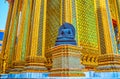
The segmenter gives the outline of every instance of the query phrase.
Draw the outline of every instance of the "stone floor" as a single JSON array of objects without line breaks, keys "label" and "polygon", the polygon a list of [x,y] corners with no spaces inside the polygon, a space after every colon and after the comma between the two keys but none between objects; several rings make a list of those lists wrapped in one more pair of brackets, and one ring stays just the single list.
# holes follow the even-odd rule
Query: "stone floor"
[{"label": "stone floor", "polygon": [[90,72],[84,72],[86,76],[87,77],[50,77],[49,76],[48,77],[49,73],[28,73],[14,74],[4,74],[0,75],[0,79],[9,79],[7,78],[12,79],[16,78],[19,79],[25,79],[25,78],[29,79],[33,78],[31,79],[120,79],[120,72],[108,72],[100,73],[96,73],[92,71],[88,71]]}]

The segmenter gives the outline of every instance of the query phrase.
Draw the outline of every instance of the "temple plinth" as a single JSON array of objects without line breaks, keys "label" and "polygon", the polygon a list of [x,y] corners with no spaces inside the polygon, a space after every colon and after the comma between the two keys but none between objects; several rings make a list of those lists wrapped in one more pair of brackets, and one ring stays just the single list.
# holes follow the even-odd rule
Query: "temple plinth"
[{"label": "temple plinth", "polygon": [[120,55],[116,54],[108,54],[104,55],[100,55],[98,59],[98,64],[99,62],[98,66],[99,65],[97,68],[98,73],[99,72],[103,71],[101,72],[109,72],[113,71],[116,72],[120,71]]},{"label": "temple plinth", "polygon": [[[112,18],[110,14],[110,9],[108,4],[109,3],[104,0],[101,0],[100,3],[100,4],[103,8],[100,9],[100,12],[104,14],[100,16],[102,16],[102,20],[104,20],[103,25],[102,23],[103,29],[101,32],[103,31],[103,34],[100,33],[100,39],[99,43],[100,41],[100,47],[99,45],[100,49],[100,56],[98,58],[98,65],[96,69],[97,72],[106,72],[104,73],[113,71],[116,72],[114,71],[119,71],[120,66],[119,62],[120,58],[119,59],[120,55],[119,57],[118,53],[119,55],[117,45],[116,38],[114,33],[116,33],[112,30],[114,30],[112,22]],[[101,22],[99,19],[97,20],[100,22]],[[101,27],[98,28],[101,29]],[[98,15],[100,15],[99,13]],[[104,43],[103,41],[104,39]],[[105,16],[107,17],[104,17]],[[110,30],[112,31],[109,31]],[[102,37],[103,36],[105,37]]]},{"label": "temple plinth", "polygon": [[49,53],[53,54],[52,55],[53,61],[53,65],[51,71],[50,76],[65,76],[63,77],[68,76],[85,76],[85,75],[82,71],[82,70],[84,67],[85,66],[81,65],[80,57],[81,55],[80,51],[81,49],[80,47],[69,45],[58,45],[60,46],[56,46],[50,49]]},{"label": "temple plinth", "polygon": [[80,58],[81,54],[81,48],[77,46],[76,47],[75,33],[75,29],[73,25],[69,23],[64,23],[59,29],[58,37],[57,38],[55,46],[56,44],[56,46],[50,49],[49,52],[50,53],[52,54],[52,60],[53,62],[51,72],[49,75],[50,76],[61,76],[65,77],[70,76],[85,76],[85,75],[82,71],[82,69],[85,67],[82,65],[81,64]]},{"label": "temple plinth", "polygon": [[24,69],[25,69],[24,72],[47,72],[48,71],[46,67],[45,68],[46,58],[44,57],[38,56],[34,57],[30,56],[32,57],[27,57],[26,59],[26,63]]}]

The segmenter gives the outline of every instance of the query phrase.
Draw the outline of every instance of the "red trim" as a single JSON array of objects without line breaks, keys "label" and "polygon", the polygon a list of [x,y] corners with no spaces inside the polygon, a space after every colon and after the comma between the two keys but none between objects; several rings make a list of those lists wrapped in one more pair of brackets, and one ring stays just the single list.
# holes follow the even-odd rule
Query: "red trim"
[{"label": "red trim", "polygon": [[113,19],[112,20],[113,26],[116,27],[117,25],[117,21]]}]

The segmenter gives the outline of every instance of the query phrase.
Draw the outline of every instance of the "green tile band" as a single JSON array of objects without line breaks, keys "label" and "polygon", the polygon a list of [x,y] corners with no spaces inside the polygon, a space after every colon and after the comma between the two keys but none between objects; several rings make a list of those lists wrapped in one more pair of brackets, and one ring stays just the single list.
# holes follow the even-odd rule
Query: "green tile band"
[{"label": "green tile band", "polygon": [[10,41],[12,41],[10,45],[10,50],[9,54],[10,52],[9,57],[10,57],[8,61],[10,65],[12,62],[13,57],[14,59],[13,55],[15,48],[16,35],[17,30],[17,26],[18,22],[17,22],[19,18],[18,10],[19,4],[19,0],[17,4],[17,8],[16,15],[14,21],[14,26],[12,34],[12,40]]},{"label": "green tile band", "polygon": [[30,15],[29,17],[30,13],[30,0],[28,0],[28,4],[26,14],[24,28],[24,32],[22,46],[22,50],[21,54],[22,52],[21,56],[21,60],[24,60],[25,59],[26,49],[27,42],[28,32],[28,26],[29,28],[28,24],[29,20]]},{"label": "green tile band", "polygon": [[[37,55],[40,56],[42,55],[42,43],[43,33],[43,29],[44,25],[43,27],[44,17],[44,0],[41,0],[40,13],[40,15],[39,20],[40,18],[39,23],[39,29],[38,38],[38,42]],[[44,49],[43,48],[43,50],[44,50]]]}]

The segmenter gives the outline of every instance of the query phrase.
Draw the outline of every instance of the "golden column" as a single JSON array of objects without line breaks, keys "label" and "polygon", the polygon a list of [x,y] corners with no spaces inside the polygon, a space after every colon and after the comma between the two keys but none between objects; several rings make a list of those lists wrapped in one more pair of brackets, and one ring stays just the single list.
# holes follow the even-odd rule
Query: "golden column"
[{"label": "golden column", "polygon": [[19,2],[20,8],[19,20],[17,21],[19,21],[18,26],[17,33],[16,42],[15,53],[16,51],[15,56],[15,58],[13,62],[14,68],[14,72],[21,72],[22,71],[25,64],[25,61],[27,49],[28,48],[27,45],[28,42],[26,42],[30,39],[28,39],[29,35],[30,21],[31,20],[32,2],[34,1],[30,0],[25,0],[23,1],[21,0],[20,4]]},{"label": "golden column", "polygon": [[[99,0],[101,1],[95,0],[96,2],[96,10],[98,23],[97,24],[98,27],[100,40],[99,39],[100,45],[100,54],[101,54],[98,58],[98,65],[97,70],[100,71],[105,71],[103,72],[110,71],[115,71],[120,70],[116,68],[120,65],[119,63],[118,63],[120,59],[119,58],[117,47],[115,36],[113,27],[112,22],[111,13],[110,15],[110,10],[109,1],[107,0]],[[118,65],[113,65],[116,64]],[[118,62],[115,62],[116,61]]]},{"label": "golden column", "polygon": [[12,0],[8,0],[8,1],[10,5],[8,17],[6,27],[4,40],[2,53],[1,53],[3,57],[1,63],[3,64],[1,68],[2,68],[4,73],[6,72],[11,73],[15,73],[22,72],[24,69],[24,72],[42,72],[47,71],[46,67],[45,66],[46,59],[44,55],[45,55],[45,42],[46,24],[46,6],[47,0]]},{"label": "golden column", "polygon": [[46,59],[45,56],[45,35],[46,31],[45,33],[46,29],[46,4],[47,0],[34,0],[34,4],[33,7],[34,5],[33,12],[34,10],[33,16],[33,20],[32,20],[33,22],[31,24],[30,35],[29,40],[28,40],[30,44],[28,44],[29,48],[26,50],[28,50],[26,55],[26,59],[25,72],[46,72],[47,70],[45,66]]},{"label": "golden column", "polygon": [[[4,46],[3,49],[2,53],[4,58],[3,65],[3,71],[4,73],[6,68],[7,72],[10,72],[13,67],[13,63],[12,65],[13,62],[15,50],[15,44],[16,36],[17,28],[18,20],[19,16],[18,18],[19,14],[19,3],[18,5],[19,1],[18,0],[14,1],[13,0],[9,0],[10,2],[9,14],[10,13],[8,16],[7,23],[9,24],[6,24],[6,28],[4,41],[3,46]],[[12,7],[13,5],[13,9]],[[11,12],[12,10],[12,14]],[[13,19],[10,19],[11,18]]]},{"label": "golden column", "polygon": [[67,23],[71,23],[72,25],[72,4],[71,0],[61,0],[61,5],[62,3],[61,7],[62,5],[61,11],[62,9],[62,14],[61,15],[62,19],[62,23],[67,22]]},{"label": "golden column", "polygon": [[97,26],[98,26],[100,41],[99,39],[100,45],[101,54],[112,54],[117,53],[117,48],[115,38],[113,27],[112,23],[112,19],[110,13],[110,9],[108,3],[109,5],[108,0],[107,1],[103,0],[99,1],[96,0],[96,6],[97,10],[96,8],[97,18],[97,23],[98,21]]},{"label": "golden column", "polygon": [[0,62],[1,66],[0,67],[2,71],[2,73],[5,73],[5,66],[4,66],[6,59],[6,55],[5,51],[7,42],[8,40],[8,36],[10,28],[11,17],[13,10],[13,2],[9,0],[9,8],[7,20],[6,25],[6,29],[5,27],[6,30],[5,31],[3,43],[2,49],[3,49],[1,53],[1,57],[2,57],[0,61],[2,62]]}]

